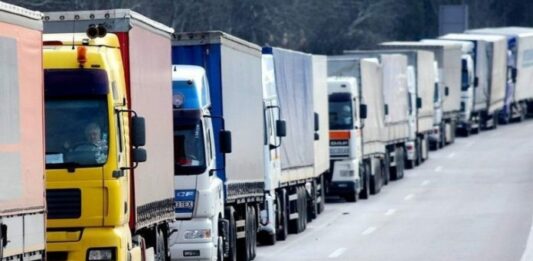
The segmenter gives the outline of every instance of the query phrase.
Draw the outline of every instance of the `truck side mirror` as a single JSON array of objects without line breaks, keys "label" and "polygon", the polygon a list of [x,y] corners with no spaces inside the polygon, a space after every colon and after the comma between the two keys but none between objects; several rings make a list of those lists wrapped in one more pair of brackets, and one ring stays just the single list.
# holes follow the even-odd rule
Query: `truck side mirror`
[{"label": "truck side mirror", "polygon": [[479,85],[479,79],[480,78],[476,77],[474,79],[474,87],[478,87]]},{"label": "truck side mirror", "polygon": [[422,107],[422,99],[421,97],[417,97],[416,100],[416,105],[417,109],[421,109]]},{"label": "truck side mirror", "polygon": [[131,144],[135,147],[144,146],[146,143],[146,137],[145,120],[143,117],[135,116],[131,118],[131,123],[132,131]]},{"label": "truck side mirror", "polygon": [[320,135],[318,133],[314,133],[314,140],[317,141],[320,139]]},{"label": "truck side mirror", "polygon": [[449,96],[449,88],[447,85],[445,88],[445,96]]},{"label": "truck side mirror", "polygon": [[225,130],[221,130],[219,134],[220,143],[221,147],[221,152],[224,153],[231,153],[232,151],[232,138],[231,131]]},{"label": "truck side mirror", "polygon": [[359,111],[360,113],[360,119],[366,119],[367,117],[367,105],[365,104],[361,104],[360,107]]},{"label": "truck side mirror", "polygon": [[386,115],[390,114],[389,113],[388,104],[385,104],[384,107],[385,116]]},{"label": "truck side mirror", "polygon": [[319,131],[319,114],[315,112],[314,115],[314,131]]},{"label": "truck side mirror", "polygon": [[6,247],[8,242],[7,237],[7,225],[1,224],[0,225],[0,243],[1,247]]},{"label": "truck side mirror", "polygon": [[136,163],[145,162],[147,159],[147,152],[145,149],[141,148],[135,148],[133,149],[132,150],[132,161]]},{"label": "truck side mirror", "polygon": [[515,83],[516,83],[517,75],[517,69],[515,68],[511,68],[511,74],[512,82]]},{"label": "truck side mirror", "polygon": [[286,122],[283,120],[276,120],[276,133],[277,137],[286,137]]}]

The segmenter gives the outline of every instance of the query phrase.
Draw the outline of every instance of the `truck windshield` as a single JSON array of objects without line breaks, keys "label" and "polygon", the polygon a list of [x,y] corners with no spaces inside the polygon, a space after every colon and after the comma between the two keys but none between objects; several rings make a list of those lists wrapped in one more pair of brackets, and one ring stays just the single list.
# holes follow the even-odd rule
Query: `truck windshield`
[{"label": "truck windshield", "polygon": [[185,123],[179,123],[174,125],[174,146],[175,168],[175,174],[177,175],[200,174],[204,172],[206,168],[205,152],[204,145],[204,139],[202,124],[200,120],[193,122],[189,121]]},{"label": "truck windshield", "polygon": [[353,115],[355,115],[352,105],[351,99],[349,94],[341,93],[331,94],[329,97],[329,123],[330,129],[334,130],[347,129],[352,129],[354,125],[353,120]]},{"label": "truck windshield", "polygon": [[462,91],[467,91],[469,87],[469,76],[468,71],[464,68],[463,67],[462,74]]},{"label": "truck windshield", "polygon": [[103,97],[88,99],[47,99],[45,103],[46,133],[46,164],[47,168],[60,168],[81,167],[100,166],[106,163],[108,156],[108,117],[107,102],[104,95]]}]

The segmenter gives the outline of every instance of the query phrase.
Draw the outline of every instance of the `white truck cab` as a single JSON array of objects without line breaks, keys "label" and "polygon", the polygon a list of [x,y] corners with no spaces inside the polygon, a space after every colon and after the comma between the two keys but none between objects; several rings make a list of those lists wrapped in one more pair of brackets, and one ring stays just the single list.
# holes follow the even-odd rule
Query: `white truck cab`
[{"label": "white truck cab", "polygon": [[328,77],[329,112],[330,140],[330,155],[331,163],[329,176],[331,175],[327,189],[328,194],[342,195],[348,201],[356,201],[355,197],[360,191],[362,187],[360,183],[362,171],[360,167],[363,159],[362,142],[361,132],[363,127],[361,118],[365,118],[366,111],[366,107],[362,106],[360,92],[357,79],[353,77]]},{"label": "white truck cab", "polygon": [[173,65],[173,109],[175,176],[174,182],[175,192],[175,216],[176,220],[170,227],[169,246],[172,260],[185,259],[203,260],[220,257],[222,248],[222,237],[217,229],[219,220],[223,217],[219,214],[224,212],[224,201],[223,184],[220,178],[214,175],[215,168],[214,138],[210,108],[209,88],[205,71],[202,67],[187,65]]}]

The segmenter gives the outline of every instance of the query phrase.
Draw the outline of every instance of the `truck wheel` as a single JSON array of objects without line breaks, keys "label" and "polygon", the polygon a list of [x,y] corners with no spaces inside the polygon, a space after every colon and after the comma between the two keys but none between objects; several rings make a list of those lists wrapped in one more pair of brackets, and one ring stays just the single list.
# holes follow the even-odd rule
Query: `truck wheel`
[{"label": "truck wheel", "polygon": [[381,164],[371,164],[373,165],[371,169],[373,169],[374,175],[371,175],[370,182],[370,194],[375,195],[379,193],[383,184],[383,175],[381,171]]},{"label": "truck wheel", "polygon": [[325,189],[324,178],[324,174],[322,174],[319,179],[320,187],[319,192],[320,200],[316,200],[318,201],[317,206],[318,204],[317,213],[320,214],[324,211],[325,205]]},{"label": "truck wheel", "polygon": [[415,155],[415,166],[418,166],[422,164],[422,144],[423,140],[421,140],[418,136],[415,143],[416,148]]},{"label": "truck wheel", "polygon": [[243,213],[245,222],[244,228],[245,228],[244,234],[245,232],[245,237],[243,238],[237,239],[237,244],[236,248],[237,254],[237,260],[242,261],[249,261],[250,259],[250,248],[249,250],[250,244],[250,230],[249,221],[250,223],[249,217],[250,219],[249,213],[248,206],[245,205],[243,209]]},{"label": "truck wheel", "polygon": [[316,180],[313,180],[312,183],[311,196],[310,200],[307,201],[307,208],[308,216],[307,221],[310,222],[318,217],[318,205],[317,201],[318,195],[317,184]]},{"label": "truck wheel", "polygon": [[405,167],[404,162],[406,161],[402,160],[405,158],[404,148],[402,147],[397,147],[397,156],[399,160],[398,159],[397,166],[397,179],[402,179],[404,176]]},{"label": "truck wheel", "polygon": [[389,181],[391,180],[390,173],[390,168],[389,170],[390,162],[390,157],[388,152],[386,152],[384,158],[381,162],[381,166],[383,175],[384,185],[388,185]]},{"label": "truck wheel", "polygon": [[250,206],[251,213],[251,224],[250,222],[251,230],[251,235],[250,239],[251,243],[251,257],[252,261],[256,256],[257,238],[257,221],[256,210],[255,206]]},{"label": "truck wheel", "polygon": [[167,256],[168,253],[165,241],[165,237],[163,232],[160,228],[156,228],[155,231],[156,234],[155,237],[156,240],[154,250],[155,251],[154,256],[154,260],[157,261],[166,261],[168,257]]},{"label": "truck wheel", "polygon": [[[301,216],[300,209],[300,198],[299,187],[295,187],[294,190],[294,194],[292,195],[296,195],[296,200],[290,201],[288,201],[289,206],[289,210],[287,214],[289,217],[289,221],[288,232],[292,234],[296,234],[299,233],[301,224],[300,220]],[[298,217],[294,219],[290,219],[291,213],[297,213]],[[289,195],[287,198],[291,197]]]},{"label": "truck wheel", "polygon": [[228,256],[223,260],[228,261],[236,261],[237,259],[237,242],[236,227],[235,212],[233,208],[229,207],[230,208],[226,208],[225,214],[227,217],[229,221],[229,229],[228,242],[227,243],[229,247]]},{"label": "truck wheel", "polygon": [[285,190],[281,190],[277,197],[279,201],[278,208],[279,222],[277,228],[276,238],[281,241],[286,240],[286,239],[288,235],[289,218],[287,200],[287,196]]},{"label": "truck wheel", "polygon": [[367,199],[369,198],[370,190],[370,178],[369,180],[370,174],[370,167],[367,165],[369,164],[364,164],[363,184],[363,188],[360,193],[359,196],[361,199]]},{"label": "truck wheel", "polygon": [[307,222],[307,193],[304,187],[302,186],[300,186],[300,215],[298,215],[302,218],[300,220],[301,224],[299,232],[303,232],[306,228]]}]

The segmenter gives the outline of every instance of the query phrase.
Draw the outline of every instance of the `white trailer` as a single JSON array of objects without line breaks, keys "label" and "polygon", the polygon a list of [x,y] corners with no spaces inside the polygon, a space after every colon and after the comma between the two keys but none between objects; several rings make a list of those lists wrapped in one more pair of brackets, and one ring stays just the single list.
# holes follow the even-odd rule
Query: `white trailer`
[{"label": "white trailer", "polygon": [[[389,134],[385,126],[385,106],[382,88],[383,77],[382,66],[378,60],[373,58],[357,58],[352,55],[328,56],[329,93],[330,121],[330,150],[332,162],[327,180],[329,194],[342,196],[349,201],[356,201],[358,197],[367,198],[370,193],[378,193],[385,181],[387,161],[386,140]],[[400,154],[398,158],[404,158]]]},{"label": "white trailer", "polygon": [[434,56],[432,52],[419,50],[403,50],[399,49],[397,50],[350,51],[345,51],[346,54],[361,55],[375,55],[376,57],[382,54],[397,54],[406,55],[408,64],[407,69],[407,88],[409,94],[407,98],[409,109],[409,137],[406,143],[406,167],[419,164],[429,158],[429,136],[433,128],[433,114],[434,108],[433,103],[435,87],[435,72],[433,68]]},{"label": "white trailer", "polygon": [[[433,144],[437,148],[454,142],[456,125],[459,118],[461,97],[461,56],[462,54],[461,45],[450,43],[442,43],[438,44],[434,43],[414,42],[389,42],[383,43],[378,47],[384,49],[404,49],[425,50],[432,51],[438,64],[439,85],[435,105],[435,115],[442,113],[442,120],[434,123],[434,129],[433,133],[430,137]],[[437,119],[441,117],[434,117]]]},{"label": "white trailer", "polygon": [[507,64],[508,70],[507,77],[506,95],[504,104],[504,108],[500,114],[500,122],[506,123],[512,120],[520,121],[524,119],[529,109],[527,108],[533,108],[533,88],[531,88],[531,82],[533,82],[533,31],[526,28],[514,27],[501,27],[499,28],[488,28],[467,30],[466,33],[471,34],[478,34],[501,35],[507,38],[508,63]]},{"label": "white trailer", "polygon": [[263,89],[265,112],[265,130],[269,142],[265,145],[267,156],[265,160],[265,201],[262,207],[259,231],[261,243],[272,244],[277,240],[284,240],[289,232],[298,233],[304,230],[307,222],[315,218],[324,207],[323,175],[329,167],[327,120],[326,82],[327,63],[325,57],[312,55],[279,48],[265,47],[263,51]]},{"label": "white trailer", "polygon": [[44,176],[45,171],[44,132],[44,99],[42,53],[42,14],[12,5],[0,2],[0,162],[0,260],[44,260],[45,240],[45,219]]},{"label": "white trailer", "polygon": [[480,123],[482,129],[496,128],[498,120],[498,112],[503,109],[505,95],[506,75],[506,56],[507,45],[505,36],[476,34],[449,34],[440,37],[439,39],[472,42],[474,45],[474,67],[477,80],[477,84],[474,95],[475,99],[474,110],[480,111]]}]

